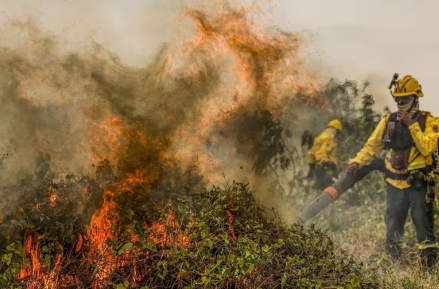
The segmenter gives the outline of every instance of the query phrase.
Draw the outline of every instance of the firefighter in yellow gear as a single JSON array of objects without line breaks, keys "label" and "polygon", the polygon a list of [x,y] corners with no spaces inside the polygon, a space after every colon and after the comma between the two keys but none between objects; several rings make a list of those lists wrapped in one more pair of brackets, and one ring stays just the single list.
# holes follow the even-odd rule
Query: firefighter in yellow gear
[{"label": "firefighter in yellow gear", "polygon": [[433,201],[434,197],[432,193],[432,180],[434,176],[432,169],[433,159],[432,155],[438,145],[439,131],[439,121],[438,117],[428,112],[419,110],[419,98],[424,97],[420,83],[409,74],[398,80],[398,74],[395,74],[389,89],[395,88],[391,91],[398,108],[398,112],[385,115],[369,138],[363,148],[348,164],[357,168],[370,164],[372,160],[381,154],[385,153],[385,179],[387,183],[387,206],[385,220],[387,229],[386,240],[386,251],[391,258],[398,259],[401,255],[401,240],[404,233],[404,226],[410,208],[412,221],[416,228],[421,264],[430,268],[436,263],[437,253],[434,231]]},{"label": "firefighter in yellow gear", "polygon": [[308,152],[308,159],[310,167],[308,178],[316,178],[316,182],[315,185],[318,190],[322,190],[332,183],[332,177],[337,175],[337,164],[336,155],[337,141],[336,137],[338,133],[342,131],[342,123],[338,120],[333,120],[328,123],[326,128],[319,136],[315,138],[312,148]]}]

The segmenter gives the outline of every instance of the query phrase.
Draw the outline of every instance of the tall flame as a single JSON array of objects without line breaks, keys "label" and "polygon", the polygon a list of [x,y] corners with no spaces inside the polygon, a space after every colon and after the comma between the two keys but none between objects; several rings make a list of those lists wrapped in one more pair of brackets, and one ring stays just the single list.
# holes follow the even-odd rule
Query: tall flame
[{"label": "tall flame", "polygon": [[[139,87],[112,91],[112,82],[106,83],[104,75],[92,74],[95,82],[103,83],[109,99],[133,94],[138,90],[148,96],[146,89],[163,94],[158,96],[157,105],[147,109],[147,104],[141,103],[131,111],[125,107],[112,108],[110,102],[86,109],[88,116],[88,135],[82,141],[82,145],[90,149],[89,162],[94,164],[102,195],[100,205],[91,217],[86,231],[78,235],[75,245],[67,252],[55,256],[52,268],[46,268],[41,259],[40,241],[44,236],[37,237],[28,229],[24,236],[23,266],[17,277],[26,283],[27,288],[39,288],[42,283],[45,288],[57,288],[62,283],[76,284],[78,278],[60,273],[64,258],[71,254],[81,255],[83,268],[93,268],[92,288],[102,288],[115,272],[125,272],[125,266],[132,264],[133,272],[125,273],[135,285],[143,273],[135,263],[140,252],[147,257],[148,252],[138,244],[152,242],[164,248],[169,245],[186,246],[192,240],[182,232],[177,235],[168,234],[170,228],[178,228],[173,211],[169,211],[160,219],[144,219],[142,226],[146,233],[142,234],[131,225],[131,217],[140,212],[133,212],[124,205],[130,202],[150,202],[151,188],[158,180],[169,177],[163,173],[175,167],[184,169],[187,165],[195,162],[200,174],[211,182],[215,182],[222,178],[221,174],[235,159],[244,158],[242,148],[259,145],[254,140],[240,143],[236,140],[244,136],[246,131],[238,131],[239,136],[228,146],[219,145],[222,135],[217,131],[234,130],[234,119],[245,112],[265,111],[280,117],[296,95],[303,95],[301,100],[311,105],[324,106],[326,101],[316,94],[321,89],[313,74],[307,71],[299,54],[299,44],[304,40],[293,34],[279,33],[273,36],[250,19],[249,14],[252,10],[242,8],[237,10],[224,10],[210,19],[204,10],[187,9],[183,15],[192,19],[196,26],[197,33],[193,40],[184,42],[181,51],[177,44],[165,51],[163,66],[156,67],[152,76],[146,77],[145,71],[133,72],[134,81]],[[35,202],[38,209],[43,209],[45,205],[54,208],[66,200],[54,190],[48,194],[47,204]],[[230,211],[225,211],[231,237],[235,239],[234,218]],[[88,199],[94,190],[86,185],[83,191],[83,198]],[[120,238],[128,242],[121,248],[116,248],[113,241]],[[125,78],[124,69],[120,75],[113,66],[110,72]],[[153,116],[138,113],[144,109]],[[169,98],[169,91],[177,94]],[[160,83],[168,84],[161,89]],[[145,78],[146,86],[141,86]]]}]

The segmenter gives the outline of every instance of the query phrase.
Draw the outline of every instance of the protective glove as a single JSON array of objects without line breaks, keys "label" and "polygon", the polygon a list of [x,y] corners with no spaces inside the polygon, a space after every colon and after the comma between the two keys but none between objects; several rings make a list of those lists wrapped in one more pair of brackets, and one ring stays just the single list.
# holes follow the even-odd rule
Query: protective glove
[{"label": "protective glove", "polygon": [[347,168],[346,175],[352,178],[354,178],[360,166],[359,164],[354,162],[355,163],[351,163]]}]

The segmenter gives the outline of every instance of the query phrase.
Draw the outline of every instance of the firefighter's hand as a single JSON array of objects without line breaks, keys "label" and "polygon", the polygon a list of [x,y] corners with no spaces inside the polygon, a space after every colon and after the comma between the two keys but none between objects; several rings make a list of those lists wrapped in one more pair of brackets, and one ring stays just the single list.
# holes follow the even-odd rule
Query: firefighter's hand
[{"label": "firefighter's hand", "polygon": [[358,163],[354,162],[355,163],[352,163],[348,166],[346,174],[349,177],[354,177],[356,174],[359,168],[360,167]]},{"label": "firefighter's hand", "polygon": [[353,163],[352,163],[348,166],[354,168],[356,171],[359,167],[359,164],[355,162]]},{"label": "firefighter's hand", "polygon": [[404,111],[398,111],[397,114],[397,118],[407,125],[408,126],[412,125],[415,122],[412,119],[411,115],[408,112]]}]

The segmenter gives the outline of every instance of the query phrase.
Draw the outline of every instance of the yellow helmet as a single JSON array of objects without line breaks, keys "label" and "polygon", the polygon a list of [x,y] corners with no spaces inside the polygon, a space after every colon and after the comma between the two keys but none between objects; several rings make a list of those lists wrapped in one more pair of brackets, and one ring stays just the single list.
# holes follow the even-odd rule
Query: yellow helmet
[{"label": "yellow helmet", "polygon": [[327,127],[331,127],[337,130],[341,131],[342,129],[342,125],[340,121],[335,119],[335,120],[330,121],[327,126]]},{"label": "yellow helmet", "polygon": [[395,82],[394,85],[393,96],[396,97],[402,97],[406,96],[415,95],[419,97],[423,97],[422,87],[416,79],[409,75],[406,75],[401,79]]}]

